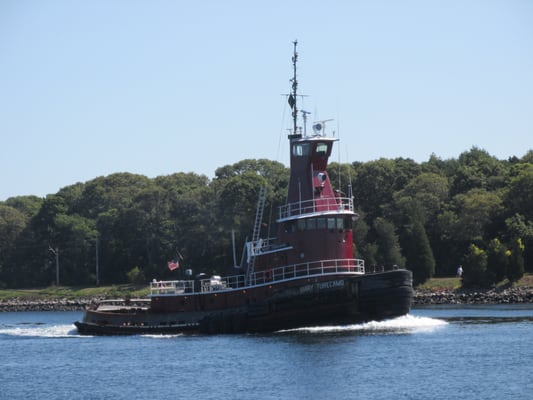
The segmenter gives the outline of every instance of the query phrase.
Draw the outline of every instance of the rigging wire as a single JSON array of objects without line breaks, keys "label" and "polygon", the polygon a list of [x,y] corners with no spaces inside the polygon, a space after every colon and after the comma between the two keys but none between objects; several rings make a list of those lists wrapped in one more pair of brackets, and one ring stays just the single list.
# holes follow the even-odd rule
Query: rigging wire
[{"label": "rigging wire", "polygon": [[281,162],[280,157],[281,159],[281,151],[282,141],[285,123],[286,123],[286,117],[287,101],[288,95],[284,95],[282,117],[280,130],[279,135],[277,152],[276,157],[276,161]]},{"label": "rigging wire", "polygon": [[272,220],[273,208],[273,201],[270,201],[270,210],[268,224],[267,236],[267,240],[270,239],[271,235]]},{"label": "rigging wire", "polygon": [[337,147],[338,159],[338,189],[342,191],[341,180],[341,148],[340,129],[340,124],[339,117],[337,117],[337,135],[339,142],[338,149]]}]

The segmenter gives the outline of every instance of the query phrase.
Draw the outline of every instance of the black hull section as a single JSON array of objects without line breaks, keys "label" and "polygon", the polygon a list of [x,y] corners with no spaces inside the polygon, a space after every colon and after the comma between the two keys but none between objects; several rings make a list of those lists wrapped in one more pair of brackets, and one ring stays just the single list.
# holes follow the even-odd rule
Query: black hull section
[{"label": "black hull section", "polygon": [[411,307],[413,295],[412,286],[412,275],[410,271],[398,270],[378,274],[316,283],[312,285],[312,293],[280,301],[272,298],[268,312],[263,315],[249,315],[246,328],[250,332],[265,332],[291,329],[303,327],[352,324],[389,319],[407,314]]},{"label": "black hull section", "polygon": [[160,335],[163,334],[172,334],[192,332],[198,332],[198,324],[185,325],[179,326],[164,326],[160,325],[148,326],[134,326],[112,325],[113,324],[103,325],[81,322],[74,322],[75,325],[78,330],[79,334],[86,335],[111,335],[115,336],[124,335],[131,335],[154,334]]},{"label": "black hull section", "polygon": [[398,270],[372,275],[368,275],[361,282],[359,298],[360,309],[364,312],[366,320],[379,320],[392,318],[407,314],[411,308],[413,295],[412,282],[412,272],[404,270]]},{"label": "black hull section", "polygon": [[[140,314],[131,314],[134,325],[124,324],[125,314],[116,315],[105,313],[106,324],[100,324],[90,320],[89,315],[93,317],[98,315],[97,311],[87,311],[83,322],[75,322],[80,334],[99,335],[161,334],[192,333],[218,334],[222,333],[269,332],[303,327],[348,324],[358,323],[392,318],[407,314],[411,306],[413,294],[411,283],[413,274],[405,269],[374,274],[364,275],[334,275],[317,279],[307,278],[273,287],[271,295],[263,298],[250,297],[245,307],[189,313],[184,311],[180,316],[173,313],[153,313],[148,310]],[[172,320],[182,320],[182,323],[168,323]]]}]

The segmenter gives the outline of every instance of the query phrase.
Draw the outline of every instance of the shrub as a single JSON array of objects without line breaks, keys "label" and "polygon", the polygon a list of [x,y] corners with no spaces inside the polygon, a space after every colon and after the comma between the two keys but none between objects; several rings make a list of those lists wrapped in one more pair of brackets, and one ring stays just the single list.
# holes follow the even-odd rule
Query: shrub
[{"label": "shrub", "polygon": [[468,252],[465,256],[462,264],[464,269],[462,283],[464,287],[481,286],[487,286],[487,256],[486,252],[478,247],[474,244],[470,244]]},{"label": "shrub", "polygon": [[137,266],[132,269],[126,274],[129,282],[135,284],[141,284],[146,282],[146,279],[142,270]]}]

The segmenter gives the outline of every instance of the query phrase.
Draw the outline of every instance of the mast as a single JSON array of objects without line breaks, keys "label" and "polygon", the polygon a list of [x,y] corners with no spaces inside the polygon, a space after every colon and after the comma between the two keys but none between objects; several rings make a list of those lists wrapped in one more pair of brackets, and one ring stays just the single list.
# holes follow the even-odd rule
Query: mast
[{"label": "mast", "polygon": [[298,112],[297,103],[297,88],[298,84],[297,79],[297,66],[298,54],[296,50],[297,44],[297,39],[293,43],[294,47],[292,60],[293,66],[293,77],[290,81],[292,82],[292,91],[290,95],[288,100],[289,104],[292,109],[293,124],[293,128],[292,135],[298,135],[297,128],[297,116]]}]

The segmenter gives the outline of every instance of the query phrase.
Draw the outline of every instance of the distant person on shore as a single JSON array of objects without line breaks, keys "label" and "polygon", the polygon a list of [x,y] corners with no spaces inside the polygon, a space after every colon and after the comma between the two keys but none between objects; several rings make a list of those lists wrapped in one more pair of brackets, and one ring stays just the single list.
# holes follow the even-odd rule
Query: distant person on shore
[{"label": "distant person on shore", "polygon": [[463,271],[463,269],[461,265],[459,265],[457,269],[457,271],[456,276],[458,277],[462,277]]}]

